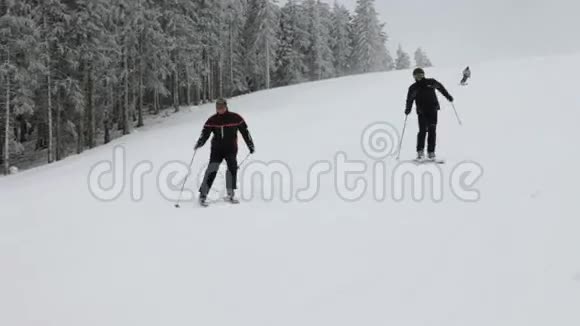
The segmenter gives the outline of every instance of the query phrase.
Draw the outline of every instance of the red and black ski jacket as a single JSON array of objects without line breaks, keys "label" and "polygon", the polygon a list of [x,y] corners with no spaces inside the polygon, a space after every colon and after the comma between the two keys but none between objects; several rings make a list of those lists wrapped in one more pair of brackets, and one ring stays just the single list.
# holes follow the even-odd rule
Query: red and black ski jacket
[{"label": "red and black ski jacket", "polygon": [[210,117],[205,124],[200,137],[195,148],[203,147],[213,133],[213,137],[211,143],[212,150],[218,150],[228,152],[237,152],[238,148],[238,140],[237,136],[239,131],[244,139],[249,149],[253,152],[254,148],[254,144],[246,123],[244,119],[240,115],[233,112],[228,111],[222,115],[216,114]]}]

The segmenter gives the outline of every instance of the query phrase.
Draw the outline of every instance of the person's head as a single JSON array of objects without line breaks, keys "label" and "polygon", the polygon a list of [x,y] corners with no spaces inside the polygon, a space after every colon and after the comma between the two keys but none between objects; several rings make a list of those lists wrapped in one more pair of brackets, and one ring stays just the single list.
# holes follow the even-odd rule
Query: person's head
[{"label": "person's head", "polygon": [[218,114],[224,114],[226,113],[228,109],[227,102],[225,99],[218,99],[216,103],[216,110]]},{"label": "person's head", "polygon": [[413,72],[413,76],[417,82],[425,78],[425,73],[423,69],[421,68],[416,68]]}]

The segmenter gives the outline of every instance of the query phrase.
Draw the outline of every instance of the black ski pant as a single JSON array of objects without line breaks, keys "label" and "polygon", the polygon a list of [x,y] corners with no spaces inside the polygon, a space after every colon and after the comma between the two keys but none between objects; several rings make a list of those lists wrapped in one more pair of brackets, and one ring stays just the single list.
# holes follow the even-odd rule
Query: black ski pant
[{"label": "black ski pant", "polygon": [[430,111],[422,112],[418,114],[419,130],[417,142],[417,152],[423,152],[425,148],[426,137],[427,139],[427,153],[434,153],[436,148],[436,137],[438,118],[438,113],[436,110]]},{"label": "black ski pant", "polygon": [[237,173],[238,169],[237,154],[237,150],[226,150],[218,148],[212,148],[208,167],[206,171],[199,191],[202,196],[207,196],[216,178],[221,163],[225,160],[227,165],[226,182],[226,187],[228,191],[237,189]]}]

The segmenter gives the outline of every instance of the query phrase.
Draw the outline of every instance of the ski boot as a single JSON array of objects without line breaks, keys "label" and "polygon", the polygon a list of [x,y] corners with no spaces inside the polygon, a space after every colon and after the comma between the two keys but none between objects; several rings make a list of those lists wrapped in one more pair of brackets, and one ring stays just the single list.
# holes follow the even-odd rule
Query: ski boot
[{"label": "ski boot", "polygon": [[207,201],[207,196],[205,195],[200,195],[199,200],[199,205],[203,207],[208,207],[209,205]]},{"label": "ski boot", "polygon": [[436,161],[436,156],[434,152],[429,152],[428,155],[428,159],[431,161]]},{"label": "ski boot", "polygon": [[227,192],[226,201],[233,204],[238,204],[240,203],[238,199],[235,198],[235,191],[233,190],[228,190]]},{"label": "ski boot", "polygon": [[425,157],[424,151],[419,151],[418,150],[417,155],[416,161],[422,161]]}]

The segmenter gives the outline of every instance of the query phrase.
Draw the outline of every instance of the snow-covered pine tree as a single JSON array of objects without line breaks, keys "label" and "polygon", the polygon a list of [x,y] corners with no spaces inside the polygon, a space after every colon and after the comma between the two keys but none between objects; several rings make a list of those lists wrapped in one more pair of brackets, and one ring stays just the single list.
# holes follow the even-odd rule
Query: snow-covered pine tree
[{"label": "snow-covered pine tree", "polygon": [[11,144],[17,143],[11,128],[11,123],[15,116],[33,112],[35,105],[33,98],[36,83],[35,77],[32,73],[31,64],[35,64],[35,55],[34,46],[38,40],[34,32],[34,22],[31,18],[31,5],[18,1],[9,1],[5,3],[6,13],[0,17],[0,61],[0,94],[3,98],[3,111],[2,156],[4,174],[9,174],[10,166],[10,156]]},{"label": "snow-covered pine tree", "polygon": [[201,42],[200,47],[202,51],[199,58],[201,71],[203,79],[203,94],[202,98],[206,101],[210,101],[219,96],[222,73],[222,65],[224,54],[223,48],[224,46],[225,11],[226,1],[209,1],[197,0],[198,30],[194,34],[199,33],[201,36]]},{"label": "snow-covered pine tree", "polygon": [[382,47],[381,51],[383,54],[383,60],[382,65],[385,71],[390,71],[396,68],[395,67],[395,66],[393,58],[390,53],[387,47],[388,37],[387,33],[385,32],[384,31],[385,27],[385,23],[381,24],[381,31]]},{"label": "snow-covered pine tree", "polygon": [[408,69],[411,68],[411,60],[409,55],[403,50],[401,45],[400,44],[397,51],[397,55],[395,63],[395,69],[400,70]]},{"label": "snow-covered pine tree", "polygon": [[253,91],[265,88],[269,89],[271,86],[272,71],[275,67],[276,50],[278,45],[278,41],[276,37],[279,26],[279,8],[276,4],[278,0],[248,0],[247,19],[244,33],[246,68],[246,75],[249,81],[249,89]]},{"label": "snow-covered pine tree", "polygon": [[335,2],[332,14],[332,27],[330,32],[332,52],[333,51],[334,60],[333,60],[335,72],[337,76],[345,76],[351,72],[351,65],[350,58],[353,50],[352,47],[351,35],[352,27],[351,23],[352,19],[351,15],[347,8]]},{"label": "snow-covered pine tree", "polygon": [[153,94],[153,102],[154,112],[159,112],[159,96],[168,96],[170,93],[164,83],[171,72],[170,68],[171,64],[168,40],[161,25],[162,13],[157,6],[150,2],[146,1],[141,3],[135,18],[135,26],[137,33],[137,45],[135,62],[137,85],[137,109],[138,119],[136,127],[142,127],[144,124],[143,118],[144,112],[145,93]]},{"label": "snow-covered pine tree", "polygon": [[330,38],[330,11],[327,4],[323,4],[318,0],[306,0],[303,5],[306,15],[308,32],[310,41],[309,46],[305,54],[310,80],[319,80],[333,76],[333,59]]},{"label": "snow-covered pine tree", "polygon": [[385,45],[386,35],[383,30],[383,26],[379,21],[378,14],[375,8],[374,0],[357,0],[357,4],[354,17],[352,34],[353,38],[353,52],[351,58],[351,63],[353,66],[354,73],[366,73],[387,70],[388,67],[385,66],[385,59],[387,55]]},{"label": "snow-covered pine tree", "polygon": [[304,9],[296,0],[289,0],[281,10],[280,23],[280,29],[278,34],[278,38],[280,42],[277,53],[276,66],[276,75],[275,82],[276,86],[281,86],[290,85],[303,82],[307,80],[307,68],[305,62],[305,53],[310,44],[310,40],[308,32],[308,24]]},{"label": "snow-covered pine tree", "polygon": [[322,74],[322,78],[331,78],[336,76],[336,72],[334,68],[334,55],[332,47],[333,43],[332,41],[331,32],[333,25],[333,20],[332,9],[330,5],[320,0],[317,0],[317,4],[319,9],[319,14],[321,22],[322,27],[321,34],[324,41],[321,45],[322,53],[323,66]]},{"label": "snow-covered pine tree", "polygon": [[417,68],[418,67],[425,68],[432,67],[432,63],[423,49],[419,47],[415,52],[414,56]]},{"label": "snow-covered pine tree", "polygon": [[[78,116],[77,122],[79,141],[77,148],[78,153],[82,152],[85,146],[92,148],[97,145],[97,127],[103,117],[101,107],[96,104],[102,102],[98,99],[103,92],[98,92],[99,80],[104,77],[106,70],[101,67],[107,67],[112,63],[108,51],[108,46],[113,46],[114,39],[105,27],[105,23],[111,15],[110,8],[106,0],[77,0],[75,9],[72,15],[71,23],[74,27],[75,48],[79,58],[80,67],[79,78],[82,82],[82,88],[84,96],[84,105],[78,108]],[[144,10],[143,5],[144,0],[136,0],[138,5],[136,14]]]},{"label": "snow-covered pine tree", "polygon": [[[39,84],[44,89],[40,92],[46,95],[39,97],[47,99],[42,103],[46,105],[46,114],[41,116],[46,117],[46,122],[43,118],[39,119],[39,124],[46,124],[46,128],[37,127],[38,132],[36,148],[47,148],[47,159],[48,163],[52,163],[55,158],[54,134],[53,104],[57,87],[55,82],[63,78],[62,74],[57,73],[56,68],[57,62],[63,51],[66,28],[66,24],[70,21],[71,17],[67,10],[66,6],[59,0],[46,0],[40,2],[32,9],[31,16],[34,22],[38,38],[37,49],[39,52],[39,63],[41,68],[38,72],[40,81]],[[47,134],[41,133],[41,131],[45,131]]]},{"label": "snow-covered pine tree", "polygon": [[245,14],[247,5],[247,0],[226,0],[223,21],[225,30],[223,35],[224,39],[222,42],[225,54],[224,59],[224,82],[225,94],[229,97],[245,93],[249,90],[248,89],[243,67],[244,59],[243,31],[246,20]]}]

